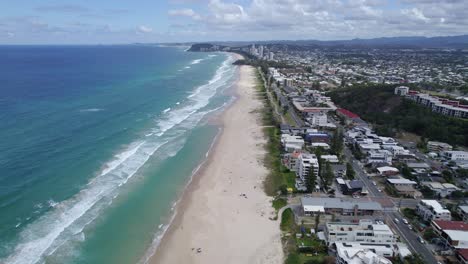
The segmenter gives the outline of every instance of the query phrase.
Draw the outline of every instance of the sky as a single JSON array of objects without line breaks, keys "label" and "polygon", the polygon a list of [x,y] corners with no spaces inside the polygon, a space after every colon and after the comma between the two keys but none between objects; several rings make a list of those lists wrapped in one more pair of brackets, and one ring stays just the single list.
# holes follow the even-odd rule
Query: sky
[{"label": "sky", "polygon": [[468,34],[468,0],[13,0],[0,0],[0,44],[103,44],[173,42],[281,40],[317,39],[326,40],[404,36],[443,36]]}]

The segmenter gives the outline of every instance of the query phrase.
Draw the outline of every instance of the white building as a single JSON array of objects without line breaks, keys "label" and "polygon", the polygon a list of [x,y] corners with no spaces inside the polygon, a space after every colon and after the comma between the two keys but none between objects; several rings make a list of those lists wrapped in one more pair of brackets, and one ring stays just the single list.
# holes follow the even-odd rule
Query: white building
[{"label": "white building", "polygon": [[433,191],[437,193],[440,197],[446,197],[450,195],[455,191],[461,190],[458,187],[450,183],[430,182],[423,182],[422,185],[424,185],[428,187]]},{"label": "white building", "polygon": [[386,150],[372,150],[368,152],[367,159],[367,163],[383,163],[392,164],[392,157],[393,157],[392,153]]},{"label": "white building", "polygon": [[385,224],[375,224],[372,220],[362,219],[357,223],[351,223],[331,222],[327,223],[324,232],[326,241],[328,245],[330,245],[336,242],[358,242],[381,243],[392,243],[396,242],[396,238],[390,228]]},{"label": "white building", "polygon": [[287,134],[282,134],[281,137],[281,143],[285,151],[290,152],[302,149],[304,145],[304,140],[303,138],[299,136],[295,136]]},{"label": "white building", "polygon": [[443,208],[443,207],[438,201],[434,200],[422,200],[417,204],[416,211],[425,221],[440,220],[447,220],[447,221],[451,220],[451,214],[449,210]]},{"label": "white building", "polygon": [[[390,260],[375,253],[374,249],[363,246],[357,245],[351,245],[351,243],[337,243],[337,249],[336,264],[393,264]],[[390,248],[390,252],[386,252],[386,254],[393,254],[393,252]]]},{"label": "white building", "polygon": [[320,112],[316,113],[308,114],[312,117],[308,118],[310,124],[313,126],[323,127],[328,125],[328,121],[327,114],[323,112]]},{"label": "white building", "polygon": [[464,151],[444,151],[443,153],[442,151],[442,156],[446,159],[452,161],[468,161],[468,152]]},{"label": "white building", "polygon": [[[366,262],[366,259],[370,259],[382,261],[381,257],[386,258],[393,258],[398,257],[401,259],[411,254],[411,252],[405,244],[401,243],[371,243],[349,242],[336,242],[337,256],[341,262],[337,261],[336,263],[388,263],[390,262]],[[363,252],[367,252],[370,251],[380,258],[363,258],[358,254],[352,254],[354,253]],[[354,256],[354,258],[351,258],[352,261],[350,262],[350,256]]]},{"label": "white building", "polygon": [[296,163],[296,176],[300,178],[304,181],[309,174],[310,170],[314,170],[312,171],[317,175],[318,175],[319,167],[319,163],[317,158],[315,154],[301,153],[298,158],[297,162]]},{"label": "white building", "polygon": [[321,155],[320,157],[323,161],[331,163],[339,163],[339,160],[337,156],[335,155]]},{"label": "white building", "polygon": [[403,96],[407,95],[409,91],[409,87],[404,86],[400,86],[395,88],[394,93],[396,95]]},{"label": "white building", "polygon": [[431,151],[439,152],[446,151],[450,151],[454,148],[452,146],[446,143],[442,142],[432,141],[428,141],[427,146],[428,150]]}]

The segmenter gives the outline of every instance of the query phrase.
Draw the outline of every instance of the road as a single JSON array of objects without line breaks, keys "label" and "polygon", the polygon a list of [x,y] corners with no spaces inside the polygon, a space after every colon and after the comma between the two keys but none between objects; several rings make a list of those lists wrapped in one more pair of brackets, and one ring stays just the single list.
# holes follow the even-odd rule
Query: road
[{"label": "road", "polygon": [[[432,252],[424,245],[418,241],[418,237],[415,232],[409,229],[407,225],[402,222],[403,216],[399,210],[393,211],[385,210],[384,214],[386,221],[386,223],[390,225],[406,243],[409,247],[412,252],[420,254],[426,263],[437,263],[437,261],[434,257]],[[352,166],[356,173],[357,178],[363,181],[369,193],[369,196],[380,198],[384,200],[389,200],[398,207],[399,200],[397,204],[395,200],[389,198],[384,192],[379,192],[376,186],[373,185],[371,181],[358,162],[353,156],[350,150],[346,146],[344,149],[344,154],[347,160],[351,162]],[[400,201],[403,206],[403,202],[410,204],[414,204],[409,201],[409,199],[405,199]],[[400,223],[396,223],[394,219],[398,219]],[[418,200],[414,200],[416,204]]]},{"label": "road", "polygon": [[298,127],[302,127],[304,126],[304,122],[301,117],[299,117],[295,110],[294,106],[292,104],[288,98],[284,96],[281,90],[277,87],[276,83],[272,83],[271,86],[271,88],[276,94],[279,98],[278,98],[282,105],[286,103],[288,104],[288,112],[295,123],[295,126]]}]

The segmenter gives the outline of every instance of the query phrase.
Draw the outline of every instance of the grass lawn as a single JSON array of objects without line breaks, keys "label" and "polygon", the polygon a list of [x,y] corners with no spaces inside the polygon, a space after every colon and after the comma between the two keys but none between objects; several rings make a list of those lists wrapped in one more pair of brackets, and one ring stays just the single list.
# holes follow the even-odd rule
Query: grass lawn
[{"label": "grass lawn", "polygon": [[289,208],[285,210],[284,210],[281,216],[281,222],[280,227],[282,231],[292,232],[295,228],[294,227],[295,225],[294,220],[294,216],[293,211]]},{"label": "grass lawn", "polygon": [[273,200],[272,204],[273,208],[277,211],[283,207],[287,205],[287,201],[285,199],[281,198],[276,198],[278,199]]},{"label": "grass lawn", "polygon": [[288,188],[293,188],[291,189],[295,190],[296,176],[295,172],[293,171],[289,171],[286,167],[282,166],[282,173],[283,179]]},{"label": "grass lawn", "polygon": [[291,116],[289,112],[287,112],[284,116],[284,117],[286,121],[289,125],[295,126],[296,124],[294,120]]}]

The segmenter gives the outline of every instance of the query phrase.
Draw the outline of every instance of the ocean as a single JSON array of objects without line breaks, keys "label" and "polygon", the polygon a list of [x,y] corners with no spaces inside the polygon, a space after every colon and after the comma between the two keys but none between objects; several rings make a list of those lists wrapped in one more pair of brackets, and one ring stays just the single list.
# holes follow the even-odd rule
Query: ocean
[{"label": "ocean", "polygon": [[119,46],[0,46],[0,263],[145,263],[154,250],[175,213],[175,204],[195,171],[205,158],[219,130],[219,125],[210,121],[210,117],[234,100],[227,90],[236,79],[236,68],[232,65],[233,57],[225,53],[192,53],[180,48],[143,45],[123,45]]}]

